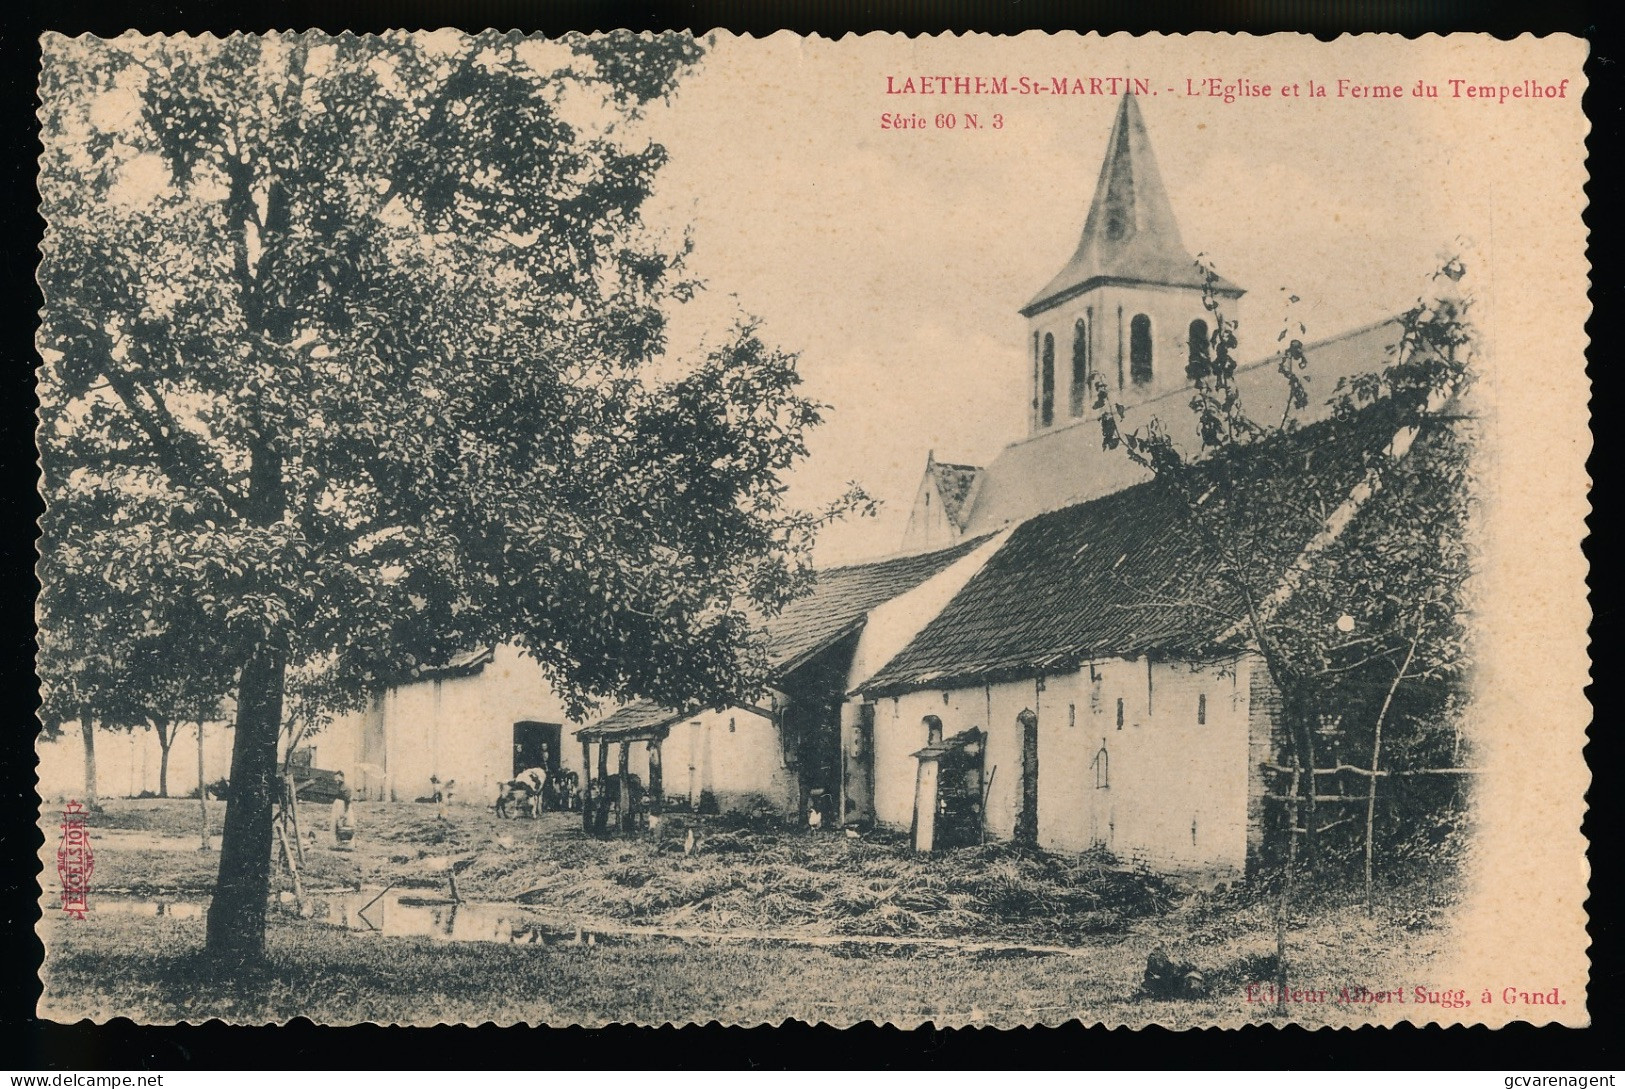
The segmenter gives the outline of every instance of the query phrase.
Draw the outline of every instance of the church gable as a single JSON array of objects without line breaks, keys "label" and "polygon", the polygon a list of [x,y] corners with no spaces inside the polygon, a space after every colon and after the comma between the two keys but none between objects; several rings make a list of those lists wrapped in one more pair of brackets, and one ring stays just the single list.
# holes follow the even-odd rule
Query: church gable
[{"label": "church gable", "polygon": [[928,456],[927,464],[916,494],[904,535],[903,552],[916,552],[949,546],[965,539],[964,529],[970,515],[983,471],[979,466],[936,462],[932,451]]},{"label": "church gable", "polygon": [[933,476],[943,513],[956,529],[963,530],[971,496],[978,477],[982,471],[980,467],[928,461],[928,472]]}]

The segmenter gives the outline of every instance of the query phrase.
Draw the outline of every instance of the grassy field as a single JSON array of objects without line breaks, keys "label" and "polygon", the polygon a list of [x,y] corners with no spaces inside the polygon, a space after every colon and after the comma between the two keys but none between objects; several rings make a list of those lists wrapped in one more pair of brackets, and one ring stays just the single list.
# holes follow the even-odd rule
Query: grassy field
[{"label": "grassy field", "polygon": [[[356,851],[308,850],[305,882],[313,888],[378,887],[389,881],[444,888],[447,861],[468,861],[459,878],[464,897],[534,903],[556,915],[695,930],[690,941],[652,935],[595,944],[504,945],[355,933],[274,913],[266,973],[249,982],[213,980],[201,960],[202,919],[97,913],[76,921],[48,908],[40,933],[48,949],[40,1014],[53,1019],[280,1021],[303,1015],[321,1023],[526,1022],[556,1024],[821,1021],[1007,1025],[1040,1023],[1207,1024],[1270,1019],[1271,1006],[1246,1000],[1246,984],[1273,981],[1274,907],[1238,890],[1197,891],[1105,863],[994,846],[921,859],[893,840],[765,832],[705,823],[691,855],[676,842],[589,840],[566,814],[535,822],[499,822],[483,811],[455,811],[443,822],[425,805],[361,806]],[[1447,936],[1432,924],[1440,905],[1408,885],[1385,895],[1375,919],[1349,904],[1300,901],[1290,940],[1293,983],[1334,988],[1402,978],[1425,984]],[[92,823],[97,888],[204,893],[212,882],[214,854],[196,851],[196,802],[117,802]],[[1151,1001],[1138,993],[1148,953],[1160,947],[1201,970],[1209,986],[1204,998]],[[1071,947],[1071,955],[865,943],[865,936],[1045,943]],[[1298,1024],[1355,1024],[1410,1012],[1404,1008],[1295,1007]],[[744,929],[772,931],[785,940],[726,940]]]},{"label": "grassy field", "polygon": [[[1147,951],[1168,936],[1151,928],[1091,947],[1088,956],[1024,956],[917,949],[814,948],[762,943],[682,942],[653,938],[617,945],[508,946],[359,935],[295,921],[280,921],[270,929],[270,964],[259,979],[229,982],[212,979],[200,959],[202,921],[101,916],[82,921],[60,918],[46,922],[47,961],[40,1016],[61,1021],[127,1016],[148,1024],[220,1018],[233,1023],[279,1022],[301,1015],[321,1024],[533,1023],[550,1024],[778,1023],[788,1018],[843,1026],[867,1020],[902,1026],[1065,1023],[1196,1025],[1270,1020],[1271,1006],[1246,1001],[1244,985],[1269,970],[1268,942],[1230,932],[1198,954],[1212,968],[1210,996],[1188,1001],[1154,1001],[1137,994]],[[1425,978],[1434,935],[1399,932],[1346,912],[1294,932],[1294,981],[1360,983],[1389,978]],[[1295,1023],[1343,1025],[1409,1012],[1386,1007],[1299,1006],[1291,1012]]]}]

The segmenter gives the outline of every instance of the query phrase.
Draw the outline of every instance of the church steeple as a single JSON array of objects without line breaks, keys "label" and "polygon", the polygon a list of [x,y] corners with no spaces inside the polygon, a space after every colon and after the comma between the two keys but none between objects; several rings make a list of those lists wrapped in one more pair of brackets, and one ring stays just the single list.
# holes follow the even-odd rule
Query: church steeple
[{"label": "church steeple", "polygon": [[[1028,317],[1102,282],[1128,283],[1201,288],[1203,281],[1190,252],[1185,248],[1135,95],[1122,96],[1108,140],[1104,161],[1080,242],[1070,261],[1021,311]],[[1242,291],[1227,281],[1219,282],[1222,293],[1239,295]]]},{"label": "church steeple", "polygon": [[[1032,380],[1031,430],[1034,434],[1083,415],[1090,400],[1087,385],[1096,375],[1129,397],[1153,397],[1184,384],[1188,356],[1206,349],[1213,324],[1203,304],[1204,276],[1183,241],[1135,95],[1125,94],[1118,105],[1094,194],[1077,248],[1068,262],[1020,311],[1029,321]],[[1221,300],[1235,301],[1244,290],[1219,277],[1211,286]],[[1234,307],[1225,307],[1226,317],[1235,318]]]}]

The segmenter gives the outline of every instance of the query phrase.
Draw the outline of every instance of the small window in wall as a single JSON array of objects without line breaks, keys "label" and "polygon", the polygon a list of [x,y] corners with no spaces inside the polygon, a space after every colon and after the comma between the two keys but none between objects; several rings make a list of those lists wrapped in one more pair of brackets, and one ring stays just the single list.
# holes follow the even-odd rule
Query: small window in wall
[{"label": "small window in wall", "polygon": [[1194,380],[1207,374],[1210,360],[1210,346],[1208,325],[1204,319],[1196,319],[1190,323],[1188,335],[1188,376]]},{"label": "small window in wall", "polygon": [[1153,354],[1151,320],[1146,314],[1135,314],[1130,323],[1130,369],[1132,381],[1137,385],[1143,385],[1151,382],[1153,375]]},{"label": "small window in wall", "polygon": [[1054,423],[1055,397],[1055,347],[1053,334],[1045,333],[1043,342],[1041,369],[1040,410],[1041,426],[1048,427]]},{"label": "small window in wall", "polygon": [[1088,328],[1086,322],[1080,318],[1074,325],[1071,367],[1070,405],[1070,415],[1077,418],[1083,415],[1087,401],[1088,365]]},{"label": "small window in wall", "polygon": [[1096,754],[1092,763],[1096,789],[1106,789],[1110,787],[1109,776],[1109,753],[1105,744],[1105,739],[1101,738],[1101,745]]},{"label": "small window in wall", "polygon": [[1118,730],[1122,730],[1125,723],[1125,702],[1123,698],[1118,698],[1116,702],[1116,726]]},{"label": "small window in wall", "polygon": [[1197,708],[1197,721],[1198,725],[1205,725],[1207,718],[1207,702],[1205,693],[1198,695]]}]

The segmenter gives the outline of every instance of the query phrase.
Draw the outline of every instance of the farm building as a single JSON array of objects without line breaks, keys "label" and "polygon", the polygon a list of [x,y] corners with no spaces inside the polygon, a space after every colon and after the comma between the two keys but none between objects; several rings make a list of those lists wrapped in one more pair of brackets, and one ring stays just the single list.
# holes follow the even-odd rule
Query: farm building
[{"label": "farm building", "polygon": [[472,650],[438,666],[422,669],[414,679],[387,689],[364,710],[342,715],[307,741],[317,767],[344,772],[358,798],[410,801],[431,796],[437,786],[455,780],[453,800],[489,805],[503,782],[520,769],[535,766],[559,767],[567,719],[563,704],[539,667],[511,646]]},{"label": "farm building", "polygon": [[[1263,764],[1282,761],[1277,697],[1267,671],[1239,633],[1246,606],[1235,585],[1218,576],[1216,559],[1197,543],[1188,505],[1161,481],[1149,481],[1092,501],[1029,519],[914,639],[859,687],[849,705],[843,747],[862,768],[850,776],[845,808],[903,830],[915,819],[917,750],[945,734],[984,731],[985,826],[988,834],[1072,852],[1098,847],[1160,869],[1244,874],[1261,847]],[[1351,510],[1369,458],[1402,452],[1390,414],[1378,406],[1349,421],[1323,421],[1290,438],[1301,450],[1301,471],[1290,484],[1310,509]],[[1294,556],[1310,542],[1282,542]]]},{"label": "farm building", "polygon": [[[1104,449],[1093,392],[1099,382],[1124,409],[1117,426],[1131,432],[1154,420],[1187,451],[1198,445],[1186,365],[1209,348],[1215,312],[1233,320],[1243,289],[1201,271],[1182,241],[1135,98],[1120,103],[1082,235],[1072,259],[1024,308],[1023,383],[1032,400],[1027,434],[983,467],[928,456],[898,557],[821,571],[813,591],[764,624],[771,673],[760,701],[723,708],[663,708],[639,701],[575,730],[539,672],[510,648],[473,654],[396,689],[321,743],[324,766],[357,768],[364,790],[404,799],[429,793],[431,775],[459,780],[458,800],[485,802],[499,781],[524,766],[574,767],[585,782],[628,772],[670,804],[827,817],[848,824],[911,828],[922,762],[963,762],[967,738],[976,752],[979,822],[986,834],[1074,852],[1098,846],[1160,868],[1243,874],[1257,855],[1263,830],[1261,766],[1279,759],[1278,699],[1262,665],[1234,630],[1240,604],[1198,559],[1185,508],[1122,451]],[[1294,483],[1336,508],[1396,434],[1382,411],[1363,412],[1354,425],[1327,419],[1326,399],[1339,379],[1382,368],[1403,331],[1393,318],[1303,346],[1310,405],[1298,413],[1305,468]],[[1274,355],[1238,368],[1236,385],[1255,419],[1281,415],[1288,392]]]},{"label": "farm building", "polygon": [[640,701],[576,731],[583,762],[599,780],[624,768],[667,800],[703,809],[806,815],[810,807],[833,821],[845,766],[840,747],[845,695],[914,636],[997,549],[1003,537],[997,535],[942,550],[819,571],[813,590],[764,623],[769,668],[768,689],[759,704],[681,712]]},{"label": "farm building", "polygon": [[573,769],[585,782],[597,770],[578,742],[628,746],[628,771],[648,783],[650,742],[664,745],[666,793],[729,809],[767,808],[796,813],[818,784],[832,797],[837,793],[839,710],[851,684],[902,646],[958,590],[998,542],[987,539],[962,543],[946,550],[821,571],[813,590],[764,624],[773,689],[764,705],[679,715],[639,702],[613,712],[578,738],[560,699],[538,665],[510,646],[476,649],[387,690],[364,711],[343,715],[311,739],[316,766],[345,772],[358,797],[409,800],[427,796],[454,779],[453,801],[490,805],[502,783],[524,768]]}]

